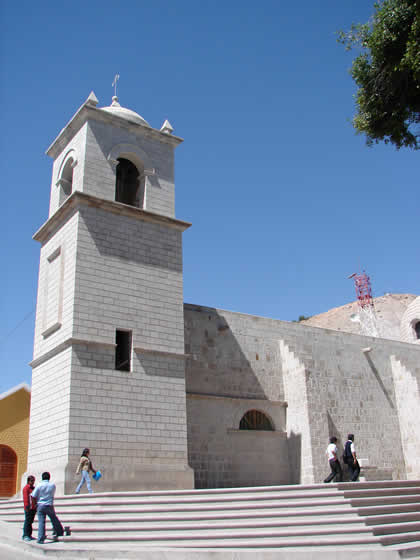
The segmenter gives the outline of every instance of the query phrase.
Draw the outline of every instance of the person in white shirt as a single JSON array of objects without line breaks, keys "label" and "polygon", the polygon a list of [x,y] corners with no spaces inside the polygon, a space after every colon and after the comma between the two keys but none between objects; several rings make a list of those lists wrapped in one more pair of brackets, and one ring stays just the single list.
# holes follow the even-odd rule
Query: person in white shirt
[{"label": "person in white shirt", "polygon": [[328,476],[324,481],[326,483],[330,483],[335,477],[337,482],[342,482],[342,471],[340,463],[338,459],[336,441],[337,443],[337,439],[334,435],[330,438],[330,442],[326,450],[326,455],[327,455],[331,471],[331,472]]}]

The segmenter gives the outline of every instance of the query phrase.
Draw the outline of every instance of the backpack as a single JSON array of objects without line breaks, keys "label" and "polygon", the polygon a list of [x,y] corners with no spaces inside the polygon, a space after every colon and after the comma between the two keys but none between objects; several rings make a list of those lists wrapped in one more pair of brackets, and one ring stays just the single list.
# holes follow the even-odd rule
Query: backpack
[{"label": "backpack", "polygon": [[344,452],[342,457],[343,463],[348,464],[352,462],[353,458],[352,452],[351,451],[351,447],[352,441],[350,440],[348,440],[345,445]]}]

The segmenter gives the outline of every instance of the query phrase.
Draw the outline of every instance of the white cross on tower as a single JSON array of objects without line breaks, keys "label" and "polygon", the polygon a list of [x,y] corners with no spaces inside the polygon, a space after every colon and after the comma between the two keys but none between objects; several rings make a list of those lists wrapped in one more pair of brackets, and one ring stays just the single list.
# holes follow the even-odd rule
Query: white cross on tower
[{"label": "white cross on tower", "polygon": [[116,94],[117,88],[117,81],[119,80],[120,76],[119,74],[116,74],[114,78],[114,80],[112,84],[112,87],[114,87],[114,96],[117,96],[117,92]]}]

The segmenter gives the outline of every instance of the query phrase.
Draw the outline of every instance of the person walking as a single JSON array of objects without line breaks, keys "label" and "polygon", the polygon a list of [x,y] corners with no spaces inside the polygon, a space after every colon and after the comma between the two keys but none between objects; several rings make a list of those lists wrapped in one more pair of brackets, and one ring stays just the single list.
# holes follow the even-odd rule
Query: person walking
[{"label": "person walking", "polygon": [[50,473],[45,471],[42,475],[42,482],[36,486],[32,494],[32,498],[36,500],[38,517],[38,536],[37,543],[42,544],[44,543],[46,534],[45,529],[45,523],[47,514],[53,526],[53,541],[56,542],[64,533],[63,527],[55,512],[54,505],[53,506],[56,488],[55,484],[50,482]]},{"label": "person walking", "polygon": [[350,481],[355,482],[357,481],[360,473],[360,466],[358,462],[354,444],[354,434],[348,434],[348,439],[345,445],[343,457],[343,461],[347,464],[350,480]]},{"label": "person walking", "polygon": [[79,493],[84,483],[86,483],[87,487],[89,493],[93,493],[89,472],[91,471],[96,475],[96,470],[94,469],[91,461],[89,456],[90,452],[89,448],[85,448],[82,452],[78,467],[77,466],[76,474],[81,473],[81,479],[75,491],[76,495]]},{"label": "person walking", "polygon": [[336,447],[337,439],[334,435],[330,438],[330,442],[326,450],[326,455],[327,455],[331,472],[328,477],[324,481],[324,483],[330,483],[335,477],[337,482],[342,482],[342,471],[340,463],[338,459],[337,452],[337,445]]},{"label": "person walking", "polygon": [[32,497],[32,493],[35,487],[35,477],[31,475],[27,477],[27,483],[24,487],[22,491],[24,506],[25,518],[23,528],[23,533],[22,540],[29,542],[33,540],[32,535],[32,527],[33,523],[36,513],[36,502]]}]

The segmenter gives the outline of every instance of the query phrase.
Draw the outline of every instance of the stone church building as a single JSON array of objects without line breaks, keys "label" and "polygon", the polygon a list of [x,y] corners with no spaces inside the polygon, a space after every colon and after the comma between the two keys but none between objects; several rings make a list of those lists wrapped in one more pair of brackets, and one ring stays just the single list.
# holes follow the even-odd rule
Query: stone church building
[{"label": "stone church building", "polygon": [[33,237],[41,246],[34,347],[28,471],[38,476],[49,469],[60,493],[74,493],[76,468],[82,448],[90,447],[95,466],[104,474],[96,489],[100,491],[182,488],[199,488],[321,482],[328,471],[325,450],[330,435],[337,434],[341,448],[348,432],[355,432],[358,454],[373,471],[397,478],[420,478],[419,416],[420,346],[415,343],[369,337],[183,303],[182,234],[191,225],[175,217],[174,156],[182,139],[176,136],[167,120],[159,131],[151,127],[139,114],[120,106],[115,96],[111,106],[100,108],[93,92],[46,151],[53,161],[49,217]]}]

